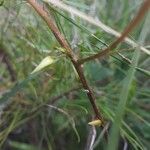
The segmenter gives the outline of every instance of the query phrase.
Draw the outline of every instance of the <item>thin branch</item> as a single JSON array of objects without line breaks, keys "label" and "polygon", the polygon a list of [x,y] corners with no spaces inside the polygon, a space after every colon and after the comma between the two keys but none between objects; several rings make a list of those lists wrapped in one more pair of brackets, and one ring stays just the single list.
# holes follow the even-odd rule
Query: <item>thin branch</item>
[{"label": "thin branch", "polygon": [[95,149],[101,141],[101,140],[105,134],[105,132],[107,132],[110,125],[110,123],[108,122],[103,129],[100,134],[97,138],[97,139],[94,144],[93,147],[93,149]]},{"label": "thin branch", "polygon": [[111,51],[117,47],[126,37],[138,24],[142,19],[148,11],[150,7],[150,0],[145,0],[147,1],[144,1],[142,6],[141,7],[139,11],[133,20],[130,22],[122,33],[120,37],[118,38],[111,44],[106,48],[100,52],[96,54],[83,59],[79,60],[79,64],[82,64],[88,61],[89,61],[105,56]]},{"label": "thin branch", "polygon": [[122,54],[118,52],[116,53],[125,61],[129,64],[132,64],[132,61],[128,58],[126,57]]},{"label": "thin branch", "polygon": [[[98,18],[94,19],[94,18],[90,16],[86,16],[88,15],[74,8],[63,3],[62,1],[58,0],[42,0],[50,4],[52,4],[57,7],[65,11],[71,13],[69,14],[73,14],[78,17],[81,18],[86,21],[98,27],[99,27],[106,32],[112,35],[113,35],[118,38],[119,37],[121,36],[121,33],[118,32],[113,29],[105,24],[99,19]],[[150,55],[150,51],[142,46],[139,45],[129,38],[127,36],[124,40],[124,42],[125,42],[129,45],[133,47],[139,47],[139,49],[149,55]]]},{"label": "thin branch", "polygon": [[102,116],[99,111],[96,105],[95,101],[95,97],[92,90],[91,89],[88,84],[84,75],[82,66],[78,64],[78,61],[75,54],[73,52],[66,40],[64,36],[62,35],[57,27],[54,23],[54,22],[49,16],[45,10],[43,10],[43,7],[38,4],[35,0],[27,0],[27,1],[36,11],[43,19],[47,24],[49,28],[53,33],[57,40],[60,44],[66,51],[66,55],[69,57],[75,68],[78,74],[83,87],[87,92],[87,95],[90,101],[92,106],[95,113],[96,118],[100,119],[100,121],[101,119],[104,126],[104,122]]},{"label": "thin branch", "polygon": [[52,98],[51,100],[50,98],[49,104],[54,104],[55,103],[60,99],[64,97],[66,97],[72,93],[79,90],[80,89],[82,88],[80,87],[76,87],[74,88],[73,88],[57,96]]},{"label": "thin branch", "polygon": [[[97,134],[95,126],[90,126],[89,128],[88,135],[85,148],[84,150],[93,150],[93,146],[95,142],[96,136]],[[94,119],[93,116],[92,118]]]},{"label": "thin branch", "polygon": [[[17,76],[11,63],[8,54],[4,50],[2,47],[0,47],[0,59],[2,57],[2,62],[6,64],[7,69],[10,75],[11,79],[12,82],[15,82],[16,81],[16,77]],[[0,45],[1,46],[1,45]]]}]

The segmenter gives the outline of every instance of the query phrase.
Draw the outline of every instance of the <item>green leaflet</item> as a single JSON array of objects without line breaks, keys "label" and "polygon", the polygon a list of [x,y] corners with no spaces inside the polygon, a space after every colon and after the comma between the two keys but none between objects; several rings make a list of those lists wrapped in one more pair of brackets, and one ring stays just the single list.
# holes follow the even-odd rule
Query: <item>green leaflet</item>
[{"label": "green leaflet", "polygon": [[54,59],[53,59],[49,56],[45,57],[40,63],[31,73],[32,74],[33,74],[40,71],[46,67],[50,65],[54,62]]}]

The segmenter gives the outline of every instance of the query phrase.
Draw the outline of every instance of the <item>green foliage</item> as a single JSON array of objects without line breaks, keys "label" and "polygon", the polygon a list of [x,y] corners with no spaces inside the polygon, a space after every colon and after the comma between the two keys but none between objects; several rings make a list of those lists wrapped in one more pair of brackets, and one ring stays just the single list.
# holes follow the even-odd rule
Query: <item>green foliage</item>
[{"label": "green foliage", "polygon": [[[2,0],[0,3],[0,149],[27,150],[33,150],[37,149],[41,150],[64,149],[69,150],[84,149],[88,143],[88,138],[93,129],[87,124],[93,120],[94,114],[92,110],[91,105],[86,95],[87,91],[83,90],[77,74],[71,62],[53,35],[44,22],[32,8],[23,0]],[[92,147],[96,150],[100,149],[104,150],[109,149],[122,149],[126,146],[130,149],[135,149],[148,150],[150,138],[149,133],[150,127],[149,118],[149,100],[150,96],[149,87],[150,80],[149,61],[149,56],[140,51],[138,47],[134,48],[123,42],[112,54],[101,59],[85,63],[83,67],[86,78],[96,97],[96,102],[110,128],[108,145],[106,142],[101,128],[96,127],[96,135]],[[56,20],[56,24],[69,43],[76,55],[82,58],[96,53],[110,44],[116,38],[101,29],[87,22],[83,19],[66,12],[46,3],[41,0],[40,2],[48,11],[52,17]],[[100,20],[118,31],[122,31],[136,13],[141,3],[140,1],[129,1],[125,0],[121,1],[117,0],[112,1],[100,0],[83,0],[63,0],[64,3],[73,7],[89,16],[96,18],[100,18]],[[133,39],[144,46],[150,45],[149,18],[148,14],[138,27],[131,34]],[[131,64],[114,52],[118,51],[127,58],[132,60]],[[7,62],[3,61],[4,56],[7,56]],[[16,80],[11,80],[11,76],[15,76]]]}]

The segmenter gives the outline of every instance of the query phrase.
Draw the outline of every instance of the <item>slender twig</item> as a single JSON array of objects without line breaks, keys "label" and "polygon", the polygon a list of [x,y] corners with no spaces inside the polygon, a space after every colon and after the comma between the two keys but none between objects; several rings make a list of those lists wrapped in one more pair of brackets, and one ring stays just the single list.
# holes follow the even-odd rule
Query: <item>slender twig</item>
[{"label": "slender twig", "polygon": [[95,102],[95,97],[92,90],[91,89],[88,84],[84,75],[82,66],[78,64],[78,61],[75,54],[73,52],[66,40],[64,36],[62,35],[57,27],[54,23],[54,22],[49,16],[47,12],[48,11],[43,10],[43,7],[40,5],[34,0],[27,0],[27,1],[36,11],[43,19],[47,24],[49,28],[53,33],[60,45],[66,50],[66,54],[70,59],[74,66],[79,76],[79,78],[82,84],[83,88],[87,91],[87,95],[90,101],[92,106],[95,113],[96,118],[102,120],[103,125],[104,125],[104,121],[101,114],[98,109]]},{"label": "slender twig", "polygon": [[[87,139],[86,145],[84,150],[93,150],[93,146],[95,142],[96,136],[97,134],[95,126],[91,126],[89,129]],[[94,119],[92,115],[92,121]]]},{"label": "slender twig", "polygon": [[63,93],[62,93],[59,95],[50,99],[49,102],[49,104],[54,104],[55,103],[60,99],[64,97],[66,97],[70,94],[74,92],[79,90],[80,89],[82,88],[80,87],[76,87],[71,89],[67,91],[66,91]]},{"label": "slender twig", "polygon": [[16,81],[16,74],[13,67],[11,63],[8,55],[2,47],[0,47],[0,59],[2,56],[2,62],[6,64],[6,66],[11,78],[11,81],[14,82]]},{"label": "slender twig", "polygon": [[126,57],[122,54],[118,52],[116,53],[125,61],[129,64],[133,63],[132,62],[129,58]]},{"label": "slender twig", "polygon": [[82,64],[88,61],[89,61],[99,58],[103,56],[106,56],[107,54],[118,46],[118,44],[120,44],[128,35],[138,24],[145,15],[149,9],[150,7],[150,0],[145,0],[147,1],[144,1],[142,6],[141,7],[139,11],[133,20],[130,22],[122,33],[120,37],[118,38],[111,44],[106,48],[100,52],[91,56],[84,58],[80,60],[79,59],[79,64]]},{"label": "slender twig", "polygon": [[[89,22],[89,23],[101,28],[101,29],[107,33],[111,34],[112,35],[113,35],[118,38],[119,37],[121,36],[121,33],[120,33],[103,23],[100,19],[96,18],[94,18],[74,8],[70,6],[63,3],[62,1],[58,0],[42,0],[52,6],[53,5],[67,12],[69,12],[69,13],[74,15],[88,22]],[[144,47],[139,45],[132,40],[128,37],[127,36],[124,40],[124,42],[133,47],[140,47],[138,48],[147,54],[150,55],[150,51]]]}]

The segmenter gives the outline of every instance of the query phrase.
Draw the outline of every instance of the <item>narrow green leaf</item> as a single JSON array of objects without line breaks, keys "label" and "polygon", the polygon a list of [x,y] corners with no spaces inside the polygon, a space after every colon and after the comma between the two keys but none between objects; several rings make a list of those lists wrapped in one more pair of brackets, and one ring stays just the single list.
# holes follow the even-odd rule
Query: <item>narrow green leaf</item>
[{"label": "narrow green leaf", "polygon": [[9,143],[11,147],[19,150],[36,150],[38,149],[33,146],[25,143],[23,143],[14,141],[10,141]]},{"label": "narrow green leaf", "polygon": [[150,71],[140,68],[136,67],[137,70],[150,77]]},{"label": "narrow green leaf", "polygon": [[[138,47],[134,52],[133,58],[132,61],[133,63],[130,68],[124,81],[123,87],[120,94],[120,100],[116,111],[116,115],[115,117],[113,126],[112,126],[110,134],[109,139],[107,150],[116,150],[118,145],[119,137],[119,129],[121,128],[123,117],[125,113],[126,104],[128,99],[129,91],[131,84],[133,80],[136,69],[135,68],[137,67],[139,58],[140,56],[140,52]],[[141,42],[142,45],[143,43],[146,38],[148,32],[147,31],[148,24],[150,23],[149,15],[146,20],[140,35],[139,42]]]},{"label": "narrow green leaf", "polygon": [[27,77],[27,78],[22,81],[18,83],[13,87],[11,88],[9,92],[7,92],[3,95],[2,96],[0,99],[0,104],[5,103],[9,101],[10,101],[11,97],[15,96],[15,94],[21,90],[22,90],[22,88],[26,86],[30,81],[37,77],[37,74],[33,74],[35,75],[31,75]]}]

